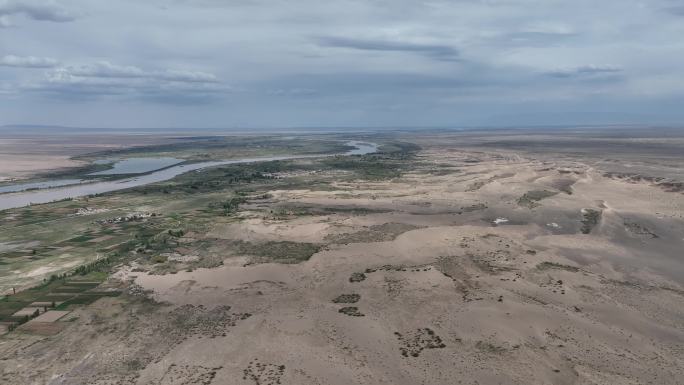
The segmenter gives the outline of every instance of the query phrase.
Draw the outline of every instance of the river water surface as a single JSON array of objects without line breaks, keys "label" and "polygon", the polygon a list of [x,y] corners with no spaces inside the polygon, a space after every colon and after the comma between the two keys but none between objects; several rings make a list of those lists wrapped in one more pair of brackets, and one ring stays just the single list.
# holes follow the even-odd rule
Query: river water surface
[{"label": "river water surface", "polygon": [[130,174],[140,174],[157,170],[177,164],[182,163],[184,160],[170,157],[158,157],[156,158],[129,158],[121,160],[102,160],[94,162],[99,164],[113,163],[113,168],[97,172],[91,173],[88,175],[107,175]]}]

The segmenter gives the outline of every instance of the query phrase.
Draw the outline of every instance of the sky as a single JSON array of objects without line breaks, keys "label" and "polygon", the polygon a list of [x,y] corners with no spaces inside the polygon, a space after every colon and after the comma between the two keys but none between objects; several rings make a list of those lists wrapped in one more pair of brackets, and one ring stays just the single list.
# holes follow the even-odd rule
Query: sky
[{"label": "sky", "polygon": [[445,127],[601,124],[684,124],[684,0],[328,0],[47,0],[0,0],[0,124],[30,124],[93,127],[226,127]]}]

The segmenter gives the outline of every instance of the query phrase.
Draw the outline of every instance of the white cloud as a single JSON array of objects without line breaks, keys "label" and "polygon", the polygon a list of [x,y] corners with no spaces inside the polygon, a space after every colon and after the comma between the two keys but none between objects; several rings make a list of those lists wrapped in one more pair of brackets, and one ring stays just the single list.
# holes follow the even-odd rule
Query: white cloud
[{"label": "white cloud", "polygon": [[198,71],[178,70],[144,70],[135,66],[126,66],[116,65],[106,61],[74,66],[61,67],[48,74],[49,78],[122,78],[132,78],[179,82],[202,83],[213,83],[218,81],[217,77],[213,74]]},{"label": "white cloud", "polygon": [[25,83],[22,87],[25,92],[36,93],[49,97],[57,95],[64,99],[74,99],[110,97],[116,97],[154,100],[159,102],[174,103],[206,101],[213,100],[219,95],[231,91],[230,87],[220,82],[216,76],[205,72],[169,69],[161,70],[147,70],[134,66],[126,66],[118,65],[105,61],[80,65],[57,67],[46,72],[43,81],[36,81]]},{"label": "white cloud", "polygon": [[165,80],[180,82],[201,83],[213,83],[218,81],[217,77],[213,74],[197,71],[175,70],[167,70],[162,72],[154,72],[150,75],[154,77]]},{"label": "white cloud", "polygon": [[123,66],[111,64],[110,62],[104,61],[82,65],[65,67],[60,68],[55,71],[56,75],[62,77],[66,76],[75,77],[91,77],[114,78],[136,78],[145,77],[146,75],[145,71],[135,66]]},{"label": "white cloud", "polygon": [[0,58],[0,66],[12,67],[35,68],[49,68],[54,67],[58,65],[58,61],[54,59],[45,57],[41,57],[29,56],[22,57],[13,55],[6,55]]}]

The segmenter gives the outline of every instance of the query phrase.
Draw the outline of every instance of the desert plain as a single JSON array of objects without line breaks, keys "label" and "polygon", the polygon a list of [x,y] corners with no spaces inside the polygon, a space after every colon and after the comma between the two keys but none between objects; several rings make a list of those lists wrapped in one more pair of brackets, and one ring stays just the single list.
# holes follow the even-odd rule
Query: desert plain
[{"label": "desert plain", "polygon": [[[213,167],[180,175],[170,180],[132,189],[0,211],[0,286],[6,295],[1,299],[0,382],[10,384],[333,384],[681,384],[684,373],[684,136],[679,129],[587,127],[573,129],[385,131],[268,136],[269,147],[257,151],[337,153],[337,144],[352,140],[378,144],[376,154],[325,156]],[[163,141],[163,154],[176,153],[189,161],[225,155],[243,143],[240,153],[252,151],[259,138],[221,139],[206,147],[206,137]],[[100,156],[96,150],[73,161],[88,162]],[[155,142],[148,150],[157,155],[161,147]],[[114,155],[129,156],[125,145]],[[136,157],[146,150],[144,146],[135,148]]]}]

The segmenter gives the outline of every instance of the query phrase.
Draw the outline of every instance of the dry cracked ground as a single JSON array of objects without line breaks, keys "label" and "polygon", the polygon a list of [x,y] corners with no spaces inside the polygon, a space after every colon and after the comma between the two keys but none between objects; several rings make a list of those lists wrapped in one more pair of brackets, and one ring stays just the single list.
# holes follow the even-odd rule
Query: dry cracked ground
[{"label": "dry cracked ground", "polygon": [[[185,236],[215,245],[224,262],[218,266],[152,274],[134,264],[120,267],[107,284],[124,286],[126,294],[116,298],[105,298],[71,313],[62,332],[48,337],[16,332],[3,337],[0,347],[1,382],[8,384],[270,384],[681,384],[684,378],[684,265],[681,252],[684,241],[684,194],[656,181],[612,174],[579,157],[558,158],[512,151],[460,149],[438,143],[422,143],[416,159],[422,165],[392,180],[361,180],[338,182],[328,189],[271,190],[267,199],[249,201],[240,207],[239,220],[209,226],[206,231]],[[308,259],[285,264],[266,261],[235,242],[261,243],[278,250],[297,244],[316,245]],[[182,261],[183,248],[173,257]]]}]

